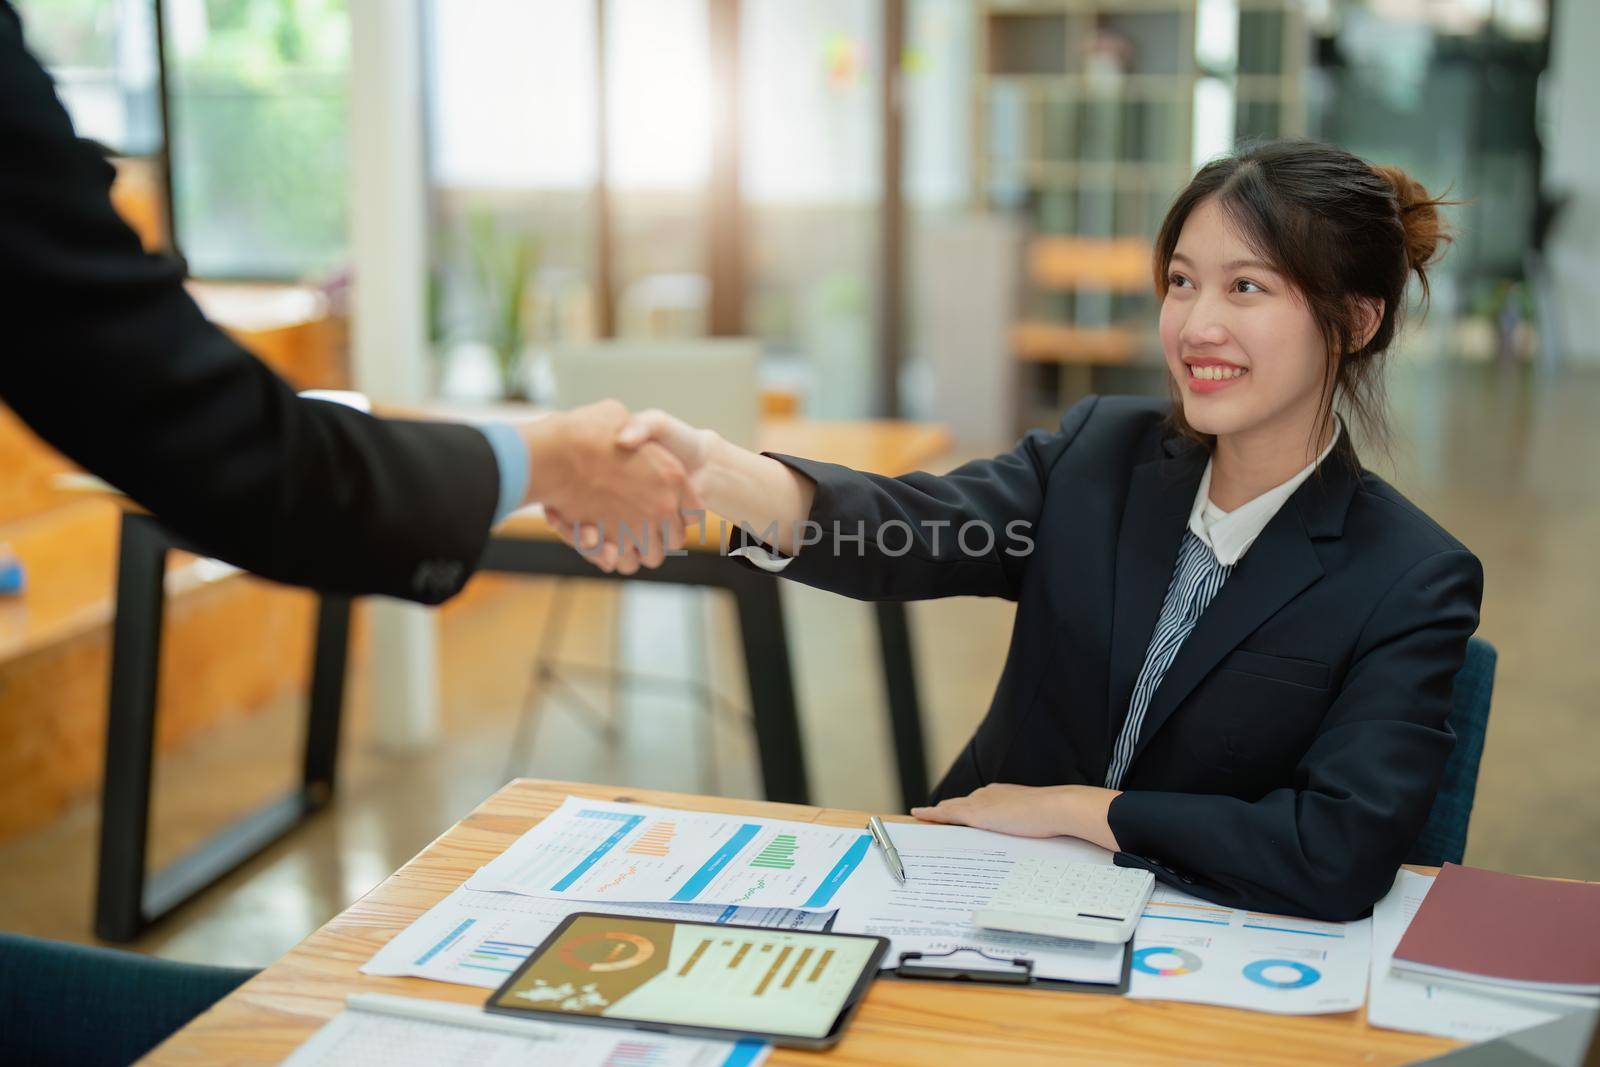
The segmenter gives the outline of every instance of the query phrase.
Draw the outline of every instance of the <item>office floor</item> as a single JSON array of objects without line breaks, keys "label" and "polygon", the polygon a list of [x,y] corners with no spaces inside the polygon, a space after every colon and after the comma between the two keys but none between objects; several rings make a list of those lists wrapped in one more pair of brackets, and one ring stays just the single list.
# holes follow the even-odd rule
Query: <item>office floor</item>
[{"label": "office floor", "polygon": [[[1502,652],[1467,861],[1498,869],[1600,879],[1600,773],[1600,657],[1593,652],[1600,529],[1600,373],[1542,381],[1517,368],[1423,366],[1396,378],[1391,397],[1400,422],[1393,466],[1367,459],[1483,558],[1488,575],[1482,631]],[[444,734],[439,746],[421,754],[387,754],[374,746],[364,682],[357,678],[336,806],[144,939],[138,948],[174,958],[243,964],[267,963],[392,871],[513,773],[753,797],[757,790],[749,732],[733,710],[708,711],[695,691],[653,682],[626,690],[616,737],[609,741],[603,718],[557,698],[546,702],[525,749],[517,751],[517,722],[555,586],[551,582],[493,578],[475,607],[443,625]],[[794,586],[785,589],[814,798],[827,804],[882,809],[896,805],[871,616],[868,607]],[[572,583],[560,654],[571,663],[607,664],[613,657],[651,675],[702,676],[733,705],[745,699],[729,605],[714,595]],[[287,700],[252,718],[232,722],[161,762],[155,851],[167,855],[291,780],[299,718],[296,703]],[[1010,605],[959,600],[915,605],[912,613],[931,756],[938,773],[986,707],[1010,635]],[[43,832],[0,846],[0,929],[88,941],[95,810],[86,804]],[[599,710],[608,706],[604,689],[580,672],[570,678]]]}]

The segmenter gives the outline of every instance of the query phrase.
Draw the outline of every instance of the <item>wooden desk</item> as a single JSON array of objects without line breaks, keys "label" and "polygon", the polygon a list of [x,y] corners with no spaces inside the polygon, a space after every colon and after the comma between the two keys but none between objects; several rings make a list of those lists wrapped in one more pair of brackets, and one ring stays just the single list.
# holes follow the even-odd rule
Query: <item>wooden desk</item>
[{"label": "wooden desk", "polygon": [[[1283,1017],[1231,1009],[1071,993],[935,982],[878,981],[842,1042],[827,1054],[777,1049],[770,1062],[781,1064],[831,1063],[879,1067],[901,1064],[1091,1064],[1381,1065],[1411,1062],[1457,1046],[1453,1041],[1368,1028],[1361,1012],[1329,1016]],[[483,990],[415,979],[363,977],[357,970],[380,946],[557,807],[566,794],[860,827],[867,816],[859,812],[567,783],[519,780],[504,787],[390,878],[153,1052],[146,1062],[157,1066],[277,1063],[341,1009],[347,993],[372,990],[480,1005],[486,998]]]},{"label": "wooden desk", "polygon": [[[95,933],[104,940],[127,942],[330,802],[335,788],[351,610],[350,597],[323,594],[319,602],[300,780],[291,790],[216,833],[196,850],[156,872],[146,870],[166,561],[173,549],[187,549],[148,514],[129,508],[121,523],[97,879]],[[561,542],[538,514],[515,515],[492,533],[479,569],[540,576],[640,581],[724,589],[736,604],[763,785],[769,799],[804,803],[809,794],[779,583],[770,576],[721,558],[717,524],[687,553],[628,578],[602,573]],[[895,476],[922,467],[948,449],[950,437],[942,427],[894,421],[838,422],[774,419],[761,425],[760,446]],[[875,603],[894,752],[904,801],[908,807],[927,799],[928,778],[909,630],[903,603]],[[444,417],[486,413],[430,408],[425,414]]]}]

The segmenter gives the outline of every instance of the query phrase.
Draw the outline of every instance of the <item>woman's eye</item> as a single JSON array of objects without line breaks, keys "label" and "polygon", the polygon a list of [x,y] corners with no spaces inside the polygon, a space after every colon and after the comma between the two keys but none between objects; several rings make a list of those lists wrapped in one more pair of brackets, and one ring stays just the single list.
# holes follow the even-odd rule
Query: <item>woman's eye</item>
[{"label": "woman's eye", "polygon": [[1240,279],[1235,283],[1236,287],[1236,291],[1243,293],[1260,293],[1265,292],[1265,289],[1257,283],[1246,279]]},{"label": "woman's eye", "polygon": [[1183,275],[1178,273],[1169,274],[1169,286],[1188,286],[1189,280]]}]

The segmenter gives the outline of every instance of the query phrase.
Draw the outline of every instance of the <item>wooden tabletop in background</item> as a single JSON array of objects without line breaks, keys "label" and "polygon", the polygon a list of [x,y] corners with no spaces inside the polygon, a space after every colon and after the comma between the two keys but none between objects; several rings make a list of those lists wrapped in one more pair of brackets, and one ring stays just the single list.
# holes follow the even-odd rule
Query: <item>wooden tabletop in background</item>
[{"label": "wooden tabletop in background", "polygon": [[[778,1048],[769,1062],[776,1064],[822,1063],[870,1067],[905,1064],[1174,1064],[1291,1065],[1402,1064],[1442,1053],[1456,1042],[1366,1027],[1363,1012],[1311,1017],[1279,1016],[1206,1006],[1134,1000],[1112,996],[936,982],[878,981],[840,1044],[825,1054]],[[167,1065],[276,1064],[341,1009],[348,993],[367,990],[482,1005],[485,990],[409,978],[367,977],[357,971],[384,943],[561,804],[566,795],[841,825],[865,825],[861,812],[569,783],[521,780],[508,784],[379,886],[152,1053],[145,1063]]]}]

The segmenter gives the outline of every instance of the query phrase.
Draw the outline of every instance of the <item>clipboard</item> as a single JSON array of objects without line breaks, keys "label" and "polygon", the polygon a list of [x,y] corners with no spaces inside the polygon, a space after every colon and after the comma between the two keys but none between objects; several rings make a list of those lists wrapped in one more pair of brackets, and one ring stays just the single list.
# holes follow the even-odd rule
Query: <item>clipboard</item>
[{"label": "clipboard", "polygon": [[[960,947],[941,953],[902,952],[895,966],[880,972],[878,977],[909,981],[939,980],[1015,986],[1106,995],[1124,995],[1128,992],[1131,973],[1132,943],[1124,946],[1122,967],[1117,983],[1109,984],[1038,978],[1033,975],[1033,961],[1022,958],[1007,959],[974,947]],[[967,964],[975,955],[989,962],[1009,964],[1005,970]]]}]

